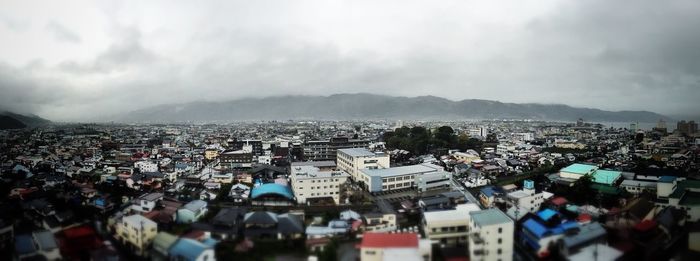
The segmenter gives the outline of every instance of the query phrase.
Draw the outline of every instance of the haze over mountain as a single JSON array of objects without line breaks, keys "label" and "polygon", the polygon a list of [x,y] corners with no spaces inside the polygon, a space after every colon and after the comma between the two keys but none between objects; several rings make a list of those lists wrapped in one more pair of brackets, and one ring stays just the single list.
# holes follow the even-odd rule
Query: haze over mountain
[{"label": "haze over mountain", "polygon": [[7,111],[0,111],[0,129],[19,129],[27,127],[33,127],[45,125],[51,123],[51,121],[42,118],[36,115],[24,115],[11,112]]},{"label": "haze over mountain", "polygon": [[471,99],[455,101],[433,96],[401,97],[367,94],[339,94],[327,96],[276,96],[263,98],[238,99],[225,102],[198,102],[161,105],[118,115],[110,120],[125,122],[183,122],[265,120],[308,119],[326,120],[373,119],[422,119],[426,120],[471,119],[525,119],[571,121],[582,118],[588,121],[607,122],[626,122],[630,121],[653,122],[670,117],[647,111],[608,111],[586,108],[577,108],[565,105],[528,103],[524,104],[506,103],[495,101]]}]

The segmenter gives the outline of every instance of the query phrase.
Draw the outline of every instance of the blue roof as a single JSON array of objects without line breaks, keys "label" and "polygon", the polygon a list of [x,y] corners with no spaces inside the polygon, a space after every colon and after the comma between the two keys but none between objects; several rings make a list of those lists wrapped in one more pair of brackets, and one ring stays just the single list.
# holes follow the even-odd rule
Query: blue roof
[{"label": "blue roof", "polygon": [[545,221],[549,220],[551,218],[557,214],[557,212],[551,209],[547,209],[549,208],[542,210],[537,213],[538,216]]},{"label": "blue roof", "polygon": [[493,195],[495,191],[493,186],[488,186],[483,188],[479,191],[488,197],[494,196]]},{"label": "blue roof", "polygon": [[658,181],[660,182],[667,183],[671,183],[676,180],[676,177],[674,176],[661,176]]},{"label": "blue roof", "polygon": [[523,223],[523,226],[534,235],[539,238],[541,238],[548,230],[547,228],[535,220],[531,218],[529,219]]},{"label": "blue roof", "polygon": [[282,185],[274,183],[267,183],[269,184],[264,184],[252,189],[251,195],[251,199],[255,199],[263,195],[269,194],[273,194],[285,197],[291,200],[294,198],[293,194],[289,187]]},{"label": "blue roof", "polygon": [[15,249],[18,254],[24,254],[33,253],[37,251],[34,245],[33,239],[32,239],[31,235],[19,235],[15,237]]},{"label": "blue roof", "polygon": [[574,221],[570,221],[565,223],[564,223],[559,226],[561,228],[565,231],[574,228],[578,228],[578,223]]},{"label": "blue roof", "polygon": [[172,257],[181,258],[188,261],[191,260],[196,260],[202,252],[210,248],[210,247],[195,240],[187,238],[181,238],[171,247],[169,252]]}]

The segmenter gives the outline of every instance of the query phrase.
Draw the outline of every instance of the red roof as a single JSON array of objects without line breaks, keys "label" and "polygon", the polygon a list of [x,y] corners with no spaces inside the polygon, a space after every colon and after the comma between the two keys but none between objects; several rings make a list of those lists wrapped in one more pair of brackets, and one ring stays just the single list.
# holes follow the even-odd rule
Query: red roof
[{"label": "red roof", "polygon": [[591,215],[586,213],[583,213],[578,216],[577,221],[581,223],[587,223],[591,221],[592,219]]},{"label": "red roof", "polygon": [[569,202],[568,201],[566,198],[562,197],[556,197],[550,201],[555,205],[560,206],[565,204]]},{"label": "red roof", "polygon": [[363,238],[360,247],[381,248],[414,248],[418,246],[418,235],[415,233],[399,233],[395,234],[381,233],[372,233],[368,232],[363,234]]},{"label": "red roof", "polygon": [[76,238],[86,236],[93,236],[95,235],[95,231],[91,227],[85,226],[80,226],[78,227],[70,228],[63,231],[64,234],[66,238]]},{"label": "red roof", "polygon": [[656,222],[652,220],[643,220],[643,221],[635,225],[634,228],[639,231],[647,231],[655,227],[656,227]]}]

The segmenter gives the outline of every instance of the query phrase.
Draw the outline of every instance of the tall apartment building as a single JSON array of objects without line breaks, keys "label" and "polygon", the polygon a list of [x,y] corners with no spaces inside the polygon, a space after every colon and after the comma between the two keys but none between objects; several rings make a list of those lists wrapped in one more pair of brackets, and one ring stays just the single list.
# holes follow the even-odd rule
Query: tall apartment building
[{"label": "tall apartment building", "polygon": [[345,137],[333,137],[328,140],[310,141],[306,141],[303,146],[304,154],[304,160],[317,161],[336,160],[337,151],[340,149],[355,148],[367,148],[371,142],[370,140],[352,139]]},{"label": "tall apartment building", "polygon": [[677,123],[677,131],[682,134],[688,135],[696,133],[698,129],[698,125],[695,121],[691,121],[687,122],[683,120],[678,122]]},{"label": "tall apartment building", "polygon": [[228,143],[229,149],[236,150],[240,150],[244,149],[245,146],[250,146],[251,153],[256,156],[260,156],[264,155],[263,144],[262,140],[243,139],[243,140],[234,139],[233,141],[229,141]]},{"label": "tall apartment building", "polygon": [[337,163],[338,169],[344,171],[349,174],[353,181],[359,181],[361,177],[361,169],[375,169],[390,168],[390,158],[387,153],[379,152],[372,152],[363,148],[348,148],[346,149],[339,149],[337,153]]},{"label": "tall apartment building", "polygon": [[129,246],[137,255],[144,256],[149,248],[150,245],[158,232],[157,227],[157,223],[141,215],[138,214],[134,215],[123,217],[121,221],[116,224],[116,233],[115,237],[122,243]]},{"label": "tall apartment building", "polygon": [[292,163],[290,174],[291,184],[297,203],[302,204],[310,203],[313,199],[328,198],[332,198],[336,204],[340,204],[340,199],[341,187],[347,180],[348,174],[343,171],[325,170],[324,172],[315,166]]},{"label": "tall apartment building", "polygon": [[492,208],[485,210],[470,212],[471,219],[469,228],[471,235],[469,238],[469,260],[480,261],[494,260],[509,261],[513,259],[514,233],[514,222],[507,215],[497,208]]},{"label": "tall apartment building", "polygon": [[237,150],[233,151],[227,151],[220,154],[219,157],[221,165],[228,168],[248,168],[252,167],[253,159],[253,155],[251,151],[243,150]]}]

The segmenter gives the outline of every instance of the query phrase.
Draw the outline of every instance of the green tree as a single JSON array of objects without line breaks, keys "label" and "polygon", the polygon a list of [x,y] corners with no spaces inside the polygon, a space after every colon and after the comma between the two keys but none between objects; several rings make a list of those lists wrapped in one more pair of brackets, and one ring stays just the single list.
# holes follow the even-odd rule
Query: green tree
[{"label": "green tree", "polygon": [[593,178],[591,174],[587,174],[582,176],[577,180],[575,181],[571,190],[571,197],[575,202],[580,203],[584,203],[591,199],[595,199],[595,193],[592,188],[593,182]]}]

